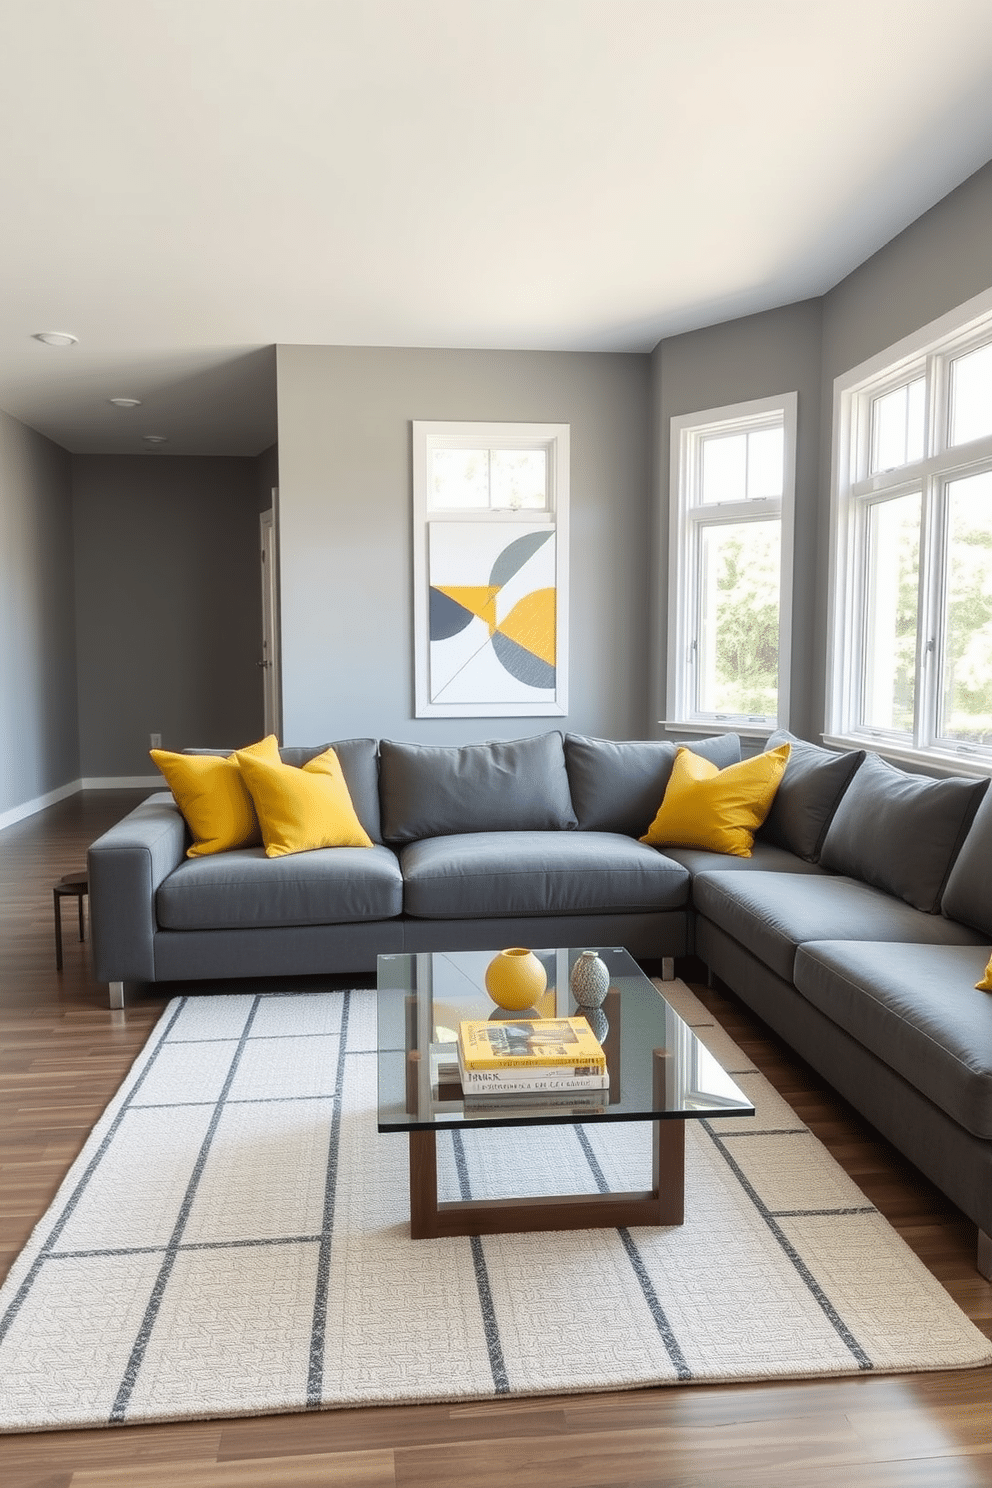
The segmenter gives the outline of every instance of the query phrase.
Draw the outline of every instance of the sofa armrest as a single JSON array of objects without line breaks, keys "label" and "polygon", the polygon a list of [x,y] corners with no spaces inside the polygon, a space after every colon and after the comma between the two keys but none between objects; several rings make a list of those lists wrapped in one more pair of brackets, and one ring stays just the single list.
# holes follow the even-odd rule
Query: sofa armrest
[{"label": "sofa armrest", "polygon": [[96,979],[109,982],[154,981],[155,892],[158,886],[184,858],[188,839],[184,820],[171,794],[158,793],[134,809],[130,814],[95,841],[88,850],[88,864],[93,967]]}]

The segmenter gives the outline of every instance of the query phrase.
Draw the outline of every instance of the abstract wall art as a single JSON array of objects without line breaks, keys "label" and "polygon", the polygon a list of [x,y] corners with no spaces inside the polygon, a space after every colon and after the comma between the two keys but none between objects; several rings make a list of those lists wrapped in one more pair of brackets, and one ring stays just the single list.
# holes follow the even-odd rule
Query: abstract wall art
[{"label": "abstract wall art", "polygon": [[556,692],[556,532],[552,526],[522,531],[517,524],[429,523],[429,697],[433,704],[554,703]]}]

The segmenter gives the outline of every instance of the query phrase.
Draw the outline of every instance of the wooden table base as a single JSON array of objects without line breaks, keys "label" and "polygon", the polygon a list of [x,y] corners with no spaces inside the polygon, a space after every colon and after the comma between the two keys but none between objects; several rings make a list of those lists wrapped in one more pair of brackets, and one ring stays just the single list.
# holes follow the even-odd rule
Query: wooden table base
[{"label": "wooden table base", "polygon": [[646,1191],[438,1202],[437,1193],[436,1133],[432,1129],[409,1132],[411,1236],[415,1239],[553,1230],[649,1225],[665,1227],[684,1223],[684,1176],[685,1120],[676,1118],[653,1121],[653,1189]]}]

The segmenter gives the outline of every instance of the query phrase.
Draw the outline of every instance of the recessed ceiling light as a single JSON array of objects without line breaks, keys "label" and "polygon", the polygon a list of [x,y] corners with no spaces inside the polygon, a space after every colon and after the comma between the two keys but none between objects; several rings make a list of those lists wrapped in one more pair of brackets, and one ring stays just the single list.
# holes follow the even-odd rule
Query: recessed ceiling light
[{"label": "recessed ceiling light", "polygon": [[33,333],[33,338],[49,346],[64,348],[76,344],[78,340],[76,336],[68,332],[52,331]]},{"label": "recessed ceiling light", "polygon": [[120,409],[131,409],[142,405],[140,399],[129,397],[112,397],[107,400],[110,404]]},{"label": "recessed ceiling light", "polygon": [[142,436],[143,442],[153,445],[159,445],[167,442],[168,437],[158,434],[147,434]]}]

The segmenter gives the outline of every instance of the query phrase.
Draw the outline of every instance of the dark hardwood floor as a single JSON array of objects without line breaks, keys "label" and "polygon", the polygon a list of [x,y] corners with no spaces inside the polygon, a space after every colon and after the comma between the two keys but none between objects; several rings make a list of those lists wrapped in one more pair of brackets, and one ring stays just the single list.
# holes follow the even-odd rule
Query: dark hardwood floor
[{"label": "dark hardwood floor", "polygon": [[[749,1488],[971,1488],[992,1483],[992,1369],[920,1375],[721,1387],[691,1386],[474,1405],[386,1408],[156,1426],[0,1436],[0,1485],[5,1488],[310,1488],[532,1488]],[[158,991],[136,996],[122,1013],[111,1013],[89,969],[88,945],[79,945],[72,901],[65,905],[64,971],[55,971],[52,886],[62,874],[84,864],[86,845],[143,794],[107,791],[81,794],[0,833],[0,1276],[5,1273],[168,1000]],[[974,1269],[975,1229],[727,993],[694,983],[695,989],[977,1324],[992,1337],[992,1287]]]}]

